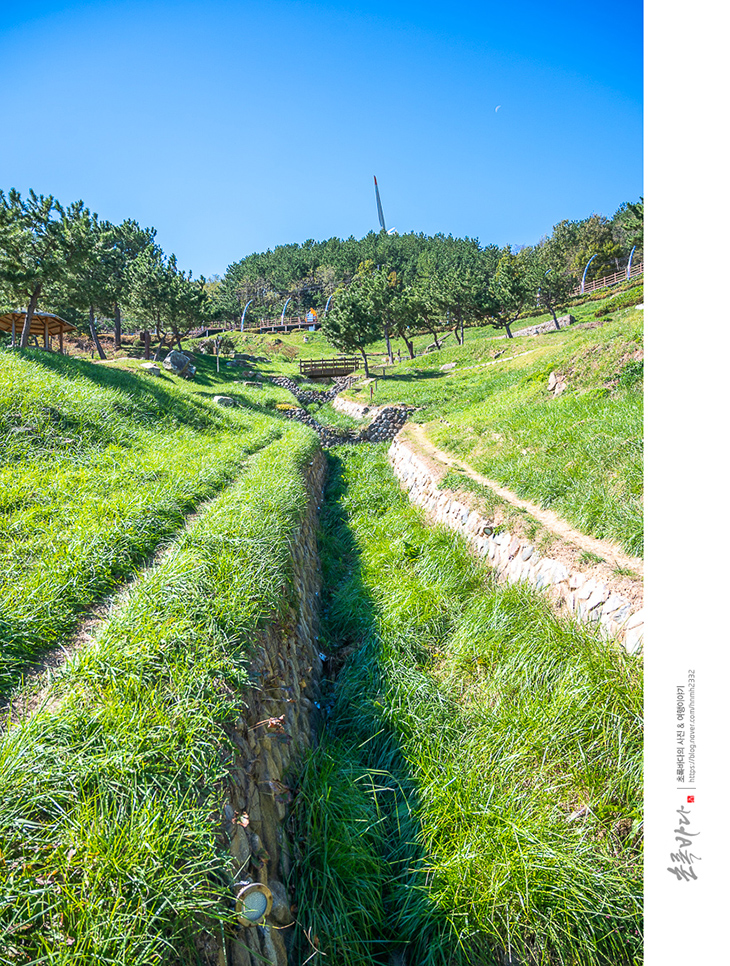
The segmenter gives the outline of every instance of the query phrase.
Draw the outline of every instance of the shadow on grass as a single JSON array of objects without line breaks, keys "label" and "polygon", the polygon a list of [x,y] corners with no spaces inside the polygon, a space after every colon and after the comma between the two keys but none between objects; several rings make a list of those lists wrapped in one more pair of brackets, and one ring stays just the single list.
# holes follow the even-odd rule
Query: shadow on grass
[{"label": "shadow on grass", "polygon": [[[317,746],[302,769],[293,817],[293,831],[300,859],[295,870],[299,924],[292,952],[298,963],[313,952],[303,930],[318,938],[320,950],[342,966],[461,966],[470,961],[460,947],[453,924],[427,896],[425,858],[419,845],[418,788],[395,732],[386,719],[380,699],[389,686],[382,661],[377,608],[362,578],[359,547],[349,524],[346,506],[348,487],[340,457],[329,452],[329,480],[321,515],[320,550],[323,572],[323,588],[321,641],[330,655],[325,664],[324,698],[327,717]],[[495,962],[488,950],[481,950],[478,962],[484,966]]]},{"label": "shadow on grass", "polygon": [[57,588],[53,602],[34,596],[8,611],[0,601],[0,716],[6,712],[14,689],[48,670],[62,665],[77,646],[87,620],[91,626],[97,623],[96,612],[107,605],[146,569],[154,565],[161,550],[177,539],[189,520],[208,502],[219,495],[232,481],[234,474],[230,472],[218,476],[174,504],[170,503],[150,510],[147,526],[117,537],[112,547],[107,547],[107,566],[91,567],[87,560],[88,576],[84,582],[69,576],[68,588]]},{"label": "shadow on grass", "polygon": [[[131,415],[130,410],[142,411],[143,417],[174,422],[181,426],[199,430],[219,429],[228,422],[228,411],[216,408],[212,398],[222,386],[216,386],[210,392],[181,391],[181,380],[170,375],[152,376],[47,352],[29,350],[26,357],[52,371],[71,379],[83,377],[101,388],[115,390],[127,396],[130,405],[115,404],[117,411],[124,415]],[[245,408],[259,414],[285,421],[279,412],[233,392],[226,387],[241,408]],[[204,360],[196,373],[195,380],[187,385],[191,390],[198,386],[213,386],[215,381],[205,370],[214,367],[215,361]],[[65,414],[63,428],[70,431],[81,430],[88,432],[88,426],[75,423]],[[225,373],[226,381],[235,386],[237,380],[235,374]],[[119,439],[117,445],[124,446],[126,441]]]},{"label": "shadow on grass", "polygon": [[[158,376],[132,372],[79,359],[41,351],[31,351],[24,353],[26,357],[52,371],[71,379],[82,377],[104,389],[111,389],[125,394],[136,409],[147,408],[149,417],[171,418],[180,425],[201,429],[217,424],[216,414],[192,393],[181,394],[176,391],[178,380],[165,374]],[[127,412],[127,407],[117,406],[120,411]]]}]

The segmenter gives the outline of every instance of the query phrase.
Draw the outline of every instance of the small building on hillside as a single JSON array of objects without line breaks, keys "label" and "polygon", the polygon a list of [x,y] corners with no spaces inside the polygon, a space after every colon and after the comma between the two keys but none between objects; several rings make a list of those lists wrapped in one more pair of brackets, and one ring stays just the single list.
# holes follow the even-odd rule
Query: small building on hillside
[{"label": "small building on hillside", "polygon": [[[54,314],[42,312],[35,312],[32,318],[29,335],[43,338],[43,349],[52,350],[51,339],[58,337],[58,351],[63,352],[63,333],[76,331],[76,327]],[[11,311],[0,314],[0,330],[11,334],[13,348],[19,343],[27,313],[23,311]]]}]

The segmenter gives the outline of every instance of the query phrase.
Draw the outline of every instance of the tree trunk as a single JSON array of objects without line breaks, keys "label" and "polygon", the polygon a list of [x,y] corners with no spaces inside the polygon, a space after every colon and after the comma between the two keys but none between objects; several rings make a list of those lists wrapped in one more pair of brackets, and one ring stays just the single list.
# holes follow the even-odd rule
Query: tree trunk
[{"label": "tree trunk", "polygon": [[413,342],[408,340],[406,336],[402,336],[403,340],[405,343],[408,350],[410,359],[413,360],[415,357],[413,345]]},{"label": "tree trunk", "polygon": [[121,311],[119,305],[115,303],[114,312],[114,322],[115,326],[114,330],[115,346],[117,350],[121,349]]},{"label": "tree trunk", "polygon": [[155,362],[160,361],[163,351],[166,347],[166,341],[163,337],[160,341],[156,350],[154,360]]},{"label": "tree trunk", "polygon": [[392,348],[389,336],[389,327],[387,321],[384,326],[384,336],[386,343],[389,361],[392,366],[393,363],[393,355]]},{"label": "tree trunk", "polygon": [[507,336],[510,339],[514,338],[513,337],[510,326],[511,326],[511,322],[507,322],[504,326],[505,330],[506,330]]},{"label": "tree trunk", "polygon": [[428,330],[433,336],[437,351],[438,349],[439,351],[441,347],[435,327],[427,326]]},{"label": "tree trunk", "polygon": [[460,344],[464,345],[465,341],[464,330],[464,325],[463,316],[460,306],[458,312],[458,317],[461,335],[461,340]]},{"label": "tree trunk", "polygon": [[370,377],[368,365],[367,356],[364,350],[360,348],[360,352],[362,356],[364,361],[364,366],[366,379]]},{"label": "tree trunk", "polygon": [[21,335],[20,346],[21,350],[27,348],[29,338],[32,319],[35,313],[42,286],[39,282],[32,293],[26,316]]},{"label": "tree trunk", "polygon": [[106,360],[106,356],[99,340],[95,325],[93,306],[90,306],[89,313],[89,324],[91,336],[99,355],[100,360]]}]

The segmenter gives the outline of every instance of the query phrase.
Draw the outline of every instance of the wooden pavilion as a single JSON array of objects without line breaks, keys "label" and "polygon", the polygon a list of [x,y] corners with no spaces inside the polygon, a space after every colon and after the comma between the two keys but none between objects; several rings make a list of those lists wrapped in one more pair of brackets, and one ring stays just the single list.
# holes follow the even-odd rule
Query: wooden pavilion
[{"label": "wooden pavilion", "polygon": [[[52,337],[58,337],[58,351],[63,353],[63,336],[64,332],[76,331],[76,327],[54,314],[42,312],[35,312],[32,318],[29,334],[36,337],[42,336],[44,340],[43,347],[48,350],[52,349],[51,342]],[[27,313],[23,311],[11,311],[0,315],[0,331],[12,333],[12,344],[14,348],[19,340],[24,326]]]}]

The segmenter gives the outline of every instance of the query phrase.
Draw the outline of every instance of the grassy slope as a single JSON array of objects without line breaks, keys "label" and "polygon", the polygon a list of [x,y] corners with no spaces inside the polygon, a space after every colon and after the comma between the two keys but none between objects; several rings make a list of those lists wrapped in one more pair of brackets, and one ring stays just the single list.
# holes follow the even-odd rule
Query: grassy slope
[{"label": "grassy slope", "polygon": [[0,352],[0,552],[4,564],[0,578],[0,691],[11,685],[27,659],[72,631],[80,611],[129,575],[157,544],[180,526],[184,515],[234,477],[247,457],[284,432],[285,422],[272,416],[265,404],[288,394],[266,390],[239,391],[240,409],[223,409],[212,403],[212,394],[220,388],[211,373],[189,385],[167,375],[157,378],[38,352],[23,356]]},{"label": "grassy slope", "polygon": [[[642,456],[642,313],[634,309],[612,309],[625,297],[615,292],[602,298],[587,300],[571,309],[578,322],[594,322],[596,311],[611,310],[593,330],[570,328],[538,337],[520,336],[521,329],[550,320],[548,315],[522,320],[515,325],[513,341],[490,328],[467,329],[465,346],[457,346],[451,336],[441,351],[401,362],[378,376],[374,402],[380,405],[399,402],[421,407],[414,419],[429,424],[428,431],[436,444],[465,459],[482,474],[500,481],[521,495],[557,511],[585,533],[619,543],[629,554],[643,554]],[[295,375],[299,368],[295,359],[334,353],[320,332],[303,334],[235,336],[245,351],[271,359],[255,366],[265,372]],[[568,375],[567,390],[557,398],[547,393],[547,378],[552,370]],[[353,399],[370,402],[370,385],[349,393]],[[418,352],[433,340],[430,335],[416,338]],[[373,344],[372,352],[385,352],[384,342]],[[440,372],[441,365],[455,363],[453,372]],[[629,297],[639,299],[641,289],[636,287]]]},{"label": "grassy slope", "polygon": [[[492,360],[493,347],[486,342],[441,351],[425,369],[424,359],[402,365],[378,383],[376,400],[379,404],[400,401],[424,408],[414,418],[425,424],[434,443],[469,462],[477,471],[510,487],[521,496],[556,510],[584,532],[618,542],[630,553],[640,555],[643,549],[642,476],[642,317],[637,310],[624,310],[594,329],[568,329],[535,338],[517,338],[499,347],[507,350],[504,359]],[[557,398],[547,392],[548,376],[554,371],[567,375],[567,390]],[[456,369],[442,373],[438,366],[455,361]],[[369,399],[367,386],[359,394]]]},{"label": "grassy slope", "polygon": [[214,834],[221,782],[229,762],[223,724],[242,713],[235,694],[246,679],[246,653],[256,625],[283,611],[290,559],[289,544],[307,501],[301,470],[317,445],[311,431],[291,425],[282,439],[270,444],[249,462],[241,480],[220,494],[178,541],[163,563],[140,579],[127,605],[117,611],[96,643],[78,654],[66,667],[51,696],[56,706],[7,731],[0,739],[0,961],[12,963],[76,964],[98,962],[124,966],[165,962],[197,963],[194,938],[204,926],[231,918],[229,881]]},{"label": "grassy slope", "polygon": [[526,589],[496,587],[455,535],[427,527],[393,480],[382,447],[340,451],[323,514],[322,554],[326,581],[324,633],[332,650],[344,649],[328,734],[304,769],[295,821],[305,843],[298,897],[300,921],[319,937],[322,950],[345,966],[383,963],[390,952],[407,951],[408,961],[425,964],[491,964],[490,946],[509,948],[540,963],[633,964],[640,958],[641,900],[640,810],[641,792],[641,661],[608,647],[588,630],[559,622],[544,601]]},{"label": "grassy slope", "polygon": [[[298,373],[298,359],[326,357],[340,353],[326,339],[319,329],[317,332],[295,331],[288,333],[253,333],[227,332],[223,338],[234,343],[235,351],[268,358],[270,363],[256,364],[259,369],[291,375]],[[622,292],[613,288],[610,294],[599,292],[564,311],[572,313],[579,323],[593,319],[595,311],[618,304],[616,300],[622,298]],[[497,351],[500,347],[494,344],[505,339],[504,332],[490,327],[473,327],[465,329],[466,344],[470,351],[476,349],[486,341],[490,343],[490,350]],[[518,334],[523,329],[551,321],[551,314],[546,313],[517,320],[512,327],[512,332]],[[422,354],[434,341],[430,333],[414,336],[413,342],[416,354]],[[378,357],[386,354],[386,342],[381,338],[367,347],[368,354],[374,356],[373,363],[379,363]],[[408,354],[404,341],[396,337],[391,340],[395,357],[400,352],[402,361],[407,360]],[[201,344],[212,344],[212,339],[187,340],[186,347],[195,352]],[[445,337],[445,348],[454,348],[456,344],[453,334]],[[636,292],[644,290],[637,288]]]}]

